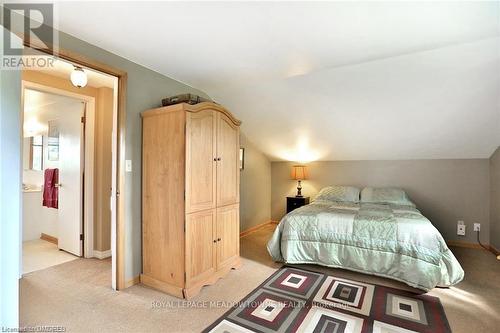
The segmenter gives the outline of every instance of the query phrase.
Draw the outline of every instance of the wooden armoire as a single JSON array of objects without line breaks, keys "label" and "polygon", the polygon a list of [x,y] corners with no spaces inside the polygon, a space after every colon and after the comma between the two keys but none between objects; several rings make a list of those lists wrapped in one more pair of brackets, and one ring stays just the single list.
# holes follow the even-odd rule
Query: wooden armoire
[{"label": "wooden armoire", "polygon": [[178,297],[189,298],[197,294],[204,285],[212,284],[232,269],[240,266],[239,249],[239,127],[241,122],[222,106],[207,101],[196,105],[180,104],[148,110],[142,113],[143,128],[142,133],[142,231],[143,263],[142,283]]}]

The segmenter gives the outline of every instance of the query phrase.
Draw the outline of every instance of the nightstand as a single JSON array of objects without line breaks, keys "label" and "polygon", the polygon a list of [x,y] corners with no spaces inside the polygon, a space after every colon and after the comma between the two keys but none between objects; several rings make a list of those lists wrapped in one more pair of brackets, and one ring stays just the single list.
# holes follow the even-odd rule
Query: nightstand
[{"label": "nightstand", "polygon": [[302,206],[309,204],[310,200],[310,197],[298,197],[295,196],[291,197],[287,197],[286,200],[287,204],[286,205],[286,212],[288,213]]}]

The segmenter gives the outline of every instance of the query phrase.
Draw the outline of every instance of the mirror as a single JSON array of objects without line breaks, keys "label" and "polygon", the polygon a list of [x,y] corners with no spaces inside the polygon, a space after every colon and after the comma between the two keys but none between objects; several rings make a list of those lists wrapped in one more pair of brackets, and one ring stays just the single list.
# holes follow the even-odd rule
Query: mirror
[{"label": "mirror", "polygon": [[29,146],[29,169],[38,171],[42,171],[43,169],[43,136],[41,135],[37,135],[39,136],[34,136],[29,138],[30,141]]},{"label": "mirror", "polygon": [[48,122],[48,142],[47,146],[48,152],[48,160],[51,161],[58,161],[59,159],[59,129],[57,120],[52,120]]}]

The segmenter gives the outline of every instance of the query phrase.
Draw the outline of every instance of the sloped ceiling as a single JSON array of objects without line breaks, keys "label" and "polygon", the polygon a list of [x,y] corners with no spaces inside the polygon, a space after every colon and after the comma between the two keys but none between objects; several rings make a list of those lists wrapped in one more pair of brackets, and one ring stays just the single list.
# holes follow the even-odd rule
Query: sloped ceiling
[{"label": "sloped ceiling", "polygon": [[189,3],[129,2],[125,3],[73,2],[57,3],[56,19],[59,29],[171,77],[200,89],[228,108],[242,120],[245,133],[271,160],[365,160],[439,158],[488,158],[500,142],[500,2],[487,2],[279,2]]}]

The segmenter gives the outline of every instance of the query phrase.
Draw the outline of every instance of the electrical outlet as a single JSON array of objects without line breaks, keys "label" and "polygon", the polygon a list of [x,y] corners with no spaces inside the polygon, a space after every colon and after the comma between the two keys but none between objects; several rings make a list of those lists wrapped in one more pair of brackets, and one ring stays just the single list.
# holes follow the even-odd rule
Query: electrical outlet
[{"label": "electrical outlet", "polygon": [[466,231],[466,227],[463,221],[458,221],[457,224],[457,235],[461,236],[465,236]]},{"label": "electrical outlet", "polygon": [[480,231],[480,223],[474,223],[474,231]]}]

